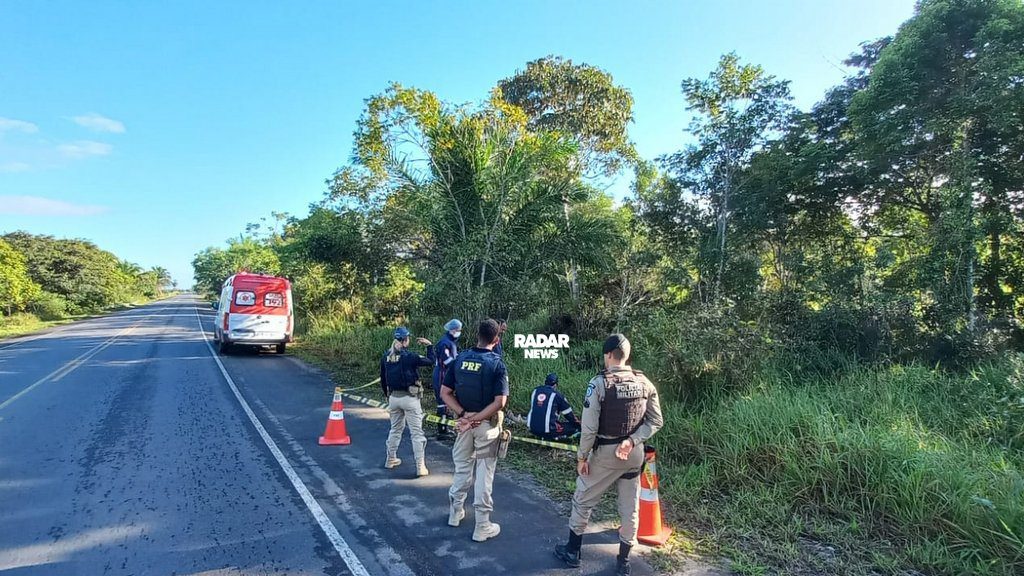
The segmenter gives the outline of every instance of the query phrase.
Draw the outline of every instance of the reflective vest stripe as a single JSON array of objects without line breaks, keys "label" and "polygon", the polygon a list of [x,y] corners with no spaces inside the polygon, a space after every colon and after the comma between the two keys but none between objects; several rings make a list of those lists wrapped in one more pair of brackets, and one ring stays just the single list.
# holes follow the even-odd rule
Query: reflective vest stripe
[{"label": "reflective vest stripe", "polygon": [[527,418],[527,427],[532,429],[531,420],[532,422],[532,416],[534,412],[532,408],[535,404],[536,398],[536,388],[532,393],[530,403],[531,408],[528,413]]},{"label": "reflective vest stripe", "polygon": [[551,414],[555,401],[555,392],[548,395],[547,402],[547,406],[544,425],[545,433],[550,433]]}]

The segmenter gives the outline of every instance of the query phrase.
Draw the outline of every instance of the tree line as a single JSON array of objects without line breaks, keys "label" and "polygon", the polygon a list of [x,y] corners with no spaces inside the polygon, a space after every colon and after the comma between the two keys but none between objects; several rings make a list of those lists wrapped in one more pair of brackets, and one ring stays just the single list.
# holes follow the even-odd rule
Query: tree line
[{"label": "tree line", "polygon": [[[300,305],[306,312],[377,324],[410,314],[521,317],[543,311],[552,327],[586,336],[653,323],[729,351],[837,352],[871,361],[918,359],[956,363],[982,357],[1021,343],[1024,306],[1024,47],[1024,11],[1017,0],[925,0],[895,36],[867,42],[845,62],[854,72],[808,111],[793,106],[788,83],[730,52],[706,78],[683,79],[681,104],[693,113],[689,145],[658,159],[641,159],[627,134],[633,115],[633,95],[600,68],[552,56],[534,61],[496,85],[482,104],[448,104],[431,91],[396,84],[369,99],[356,128],[352,158],[328,180],[328,193],[303,217],[275,214],[223,248],[209,248],[194,259],[198,287],[215,292],[223,278],[242,267],[292,276]],[[610,180],[632,171],[633,192],[622,200],[604,192]]]},{"label": "tree line", "polygon": [[0,298],[2,314],[8,316],[17,312],[30,312],[45,320],[59,319],[66,316],[100,311],[107,308],[145,298],[154,298],[173,288],[173,282],[168,271],[160,266],[146,270],[136,264],[122,260],[88,241],[76,239],[59,239],[45,235],[35,235],[19,231],[0,236]]}]

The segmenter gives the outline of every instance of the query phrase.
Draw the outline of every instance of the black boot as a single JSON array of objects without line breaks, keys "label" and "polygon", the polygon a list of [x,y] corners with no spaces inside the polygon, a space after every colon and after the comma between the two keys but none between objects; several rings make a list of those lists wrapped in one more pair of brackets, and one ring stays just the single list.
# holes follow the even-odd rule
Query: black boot
[{"label": "black boot", "polygon": [[632,545],[624,543],[620,541],[619,552],[617,559],[617,567],[616,576],[630,576],[631,570],[629,557],[632,547]]},{"label": "black boot", "polygon": [[582,535],[577,535],[570,528],[568,543],[564,545],[556,545],[554,552],[557,557],[565,562],[569,567],[578,568],[581,564],[581,553]]}]

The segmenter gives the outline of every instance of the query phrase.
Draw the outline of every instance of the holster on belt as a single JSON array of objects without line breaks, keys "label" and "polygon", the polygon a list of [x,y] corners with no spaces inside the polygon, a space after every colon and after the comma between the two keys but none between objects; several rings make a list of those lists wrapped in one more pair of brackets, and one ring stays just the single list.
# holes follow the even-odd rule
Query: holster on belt
[{"label": "holster on belt", "polygon": [[491,426],[499,430],[498,436],[496,440],[483,450],[483,454],[476,457],[504,459],[507,454],[508,448],[512,438],[512,434],[510,430],[504,429],[502,427],[504,420],[504,411],[499,411],[487,421]]},{"label": "holster on belt", "polygon": [[497,428],[501,428],[503,424],[504,420],[504,414],[503,410],[500,410],[494,414],[489,420],[490,426]]},{"label": "holster on belt", "polygon": [[423,389],[420,381],[417,381],[409,387],[408,391],[410,395],[416,398],[421,398]]}]

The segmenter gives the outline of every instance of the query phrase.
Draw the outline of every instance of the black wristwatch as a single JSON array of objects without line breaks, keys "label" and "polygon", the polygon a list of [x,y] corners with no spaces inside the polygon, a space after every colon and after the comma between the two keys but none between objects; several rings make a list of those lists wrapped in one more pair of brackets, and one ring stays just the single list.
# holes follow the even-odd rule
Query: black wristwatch
[{"label": "black wristwatch", "polygon": [[462,418],[463,416],[466,412],[464,409],[461,413],[457,413],[456,416],[458,418]]}]

